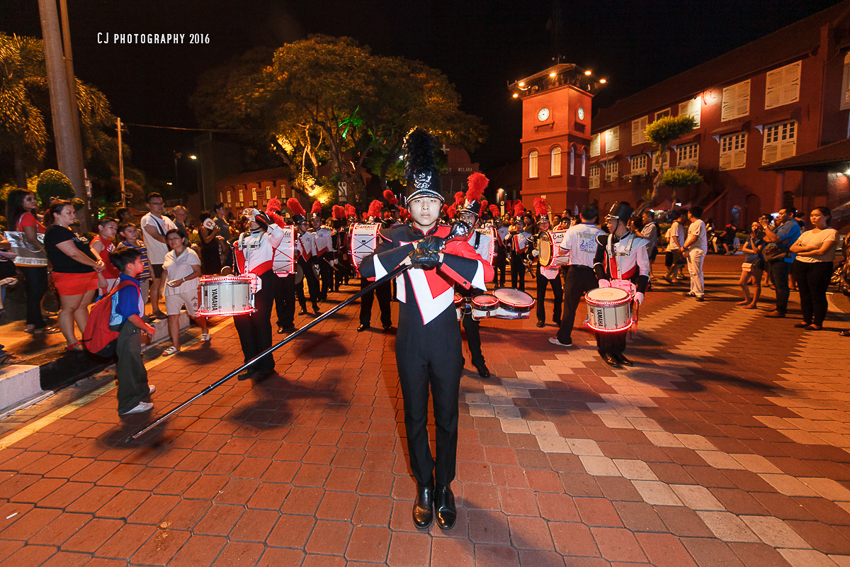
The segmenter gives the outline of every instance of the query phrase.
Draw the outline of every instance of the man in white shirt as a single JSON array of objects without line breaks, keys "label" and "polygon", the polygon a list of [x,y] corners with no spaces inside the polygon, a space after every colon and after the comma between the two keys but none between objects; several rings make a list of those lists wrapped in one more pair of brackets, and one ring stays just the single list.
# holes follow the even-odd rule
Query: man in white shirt
[{"label": "man in white shirt", "polygon": [[581,223],[569,228],[561,243],[561,247],[569,252],[569,268],[566,273],[564,290],[563,315],[557,336],[549,339],[550,343],[561,346],[572,346],[571,334],[574,326],[575,315],[583,294],[598,287],[598,281],[593,269],[594,260],[597,249],[597,237],[605,233],[595,225],[598,215],[598,207],[590,204],[584,206],[580,213]]},{"label": "man in white shirt", "polygon": [[152,273],[152,280],[149,294],[152,311],[152,318],[166,318],[165,314],[160,310],[159,303],[163,288],[162,265],[166,255],[169,251],[169,247],[166,241],[166,233],[177,228],[173,221],[163,216],[164,204],[163,197],[159,193],[153,192],[147,196],[147,205],[150,212],[143,216],[141,220],[142,232]]},{"label": "man in white shirt", "polygon": [[703,212],[701,206],[694,206],[688,212],[688,217],[691,223],[688,229],[688,235],[682,247],[687,259],[691,285],[690,290],[686,295],[691,297],[695,297],[697,301],[704,301],[704,289],[703,266],[704,258],[707,251],[707,236],[705,223],[700,218]]}]

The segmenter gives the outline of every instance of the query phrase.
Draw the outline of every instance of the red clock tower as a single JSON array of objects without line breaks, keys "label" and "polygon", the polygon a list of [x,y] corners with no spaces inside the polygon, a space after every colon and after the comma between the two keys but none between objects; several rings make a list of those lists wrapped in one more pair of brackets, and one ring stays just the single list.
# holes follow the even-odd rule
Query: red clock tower
[{"label": "red clock tower", "polygon": [[514,98],[522,99],[522,201],[529,210],[537,197],[543,197],[549,202],[551,211],[558,212],[588,203],[589,190],[589,160],[591,136],[591,104],[594,94],[606,81],[575,65],[561,63],[508,86]]}]

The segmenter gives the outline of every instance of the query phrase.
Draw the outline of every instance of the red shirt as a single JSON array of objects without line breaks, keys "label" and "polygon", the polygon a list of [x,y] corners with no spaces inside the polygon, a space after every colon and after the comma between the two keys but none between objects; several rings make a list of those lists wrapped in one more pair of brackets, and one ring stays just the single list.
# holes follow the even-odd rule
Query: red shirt
[{"label": "red shirt", "polygon": [[114,267],[109,258],[109,253],[115,250],[115,246],[111,241],[103,239],[98,235],[94,237],[92,244],[99,241],[103,247],[99,254],[105,266],[103,273],[105,279],[117,279],[121,273]]},{"label": "red shirt", "polygon": [[32,226],[36,227],[37,234],[45,234],[46,230],[42,223],[39,222],[33,214],[29,212],[24,212],[19,218],[17,223],[17,227],[19,231],[23,231],[24,227]]}]

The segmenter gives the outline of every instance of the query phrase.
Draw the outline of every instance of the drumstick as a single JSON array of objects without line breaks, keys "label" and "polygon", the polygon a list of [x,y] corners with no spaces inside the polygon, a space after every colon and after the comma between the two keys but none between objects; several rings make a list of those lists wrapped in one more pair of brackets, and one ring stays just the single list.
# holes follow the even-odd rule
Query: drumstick
[{"label": "drumstick", "polygon": [[201,397],[207,394],[261,359],[275,351],[319,323],[366,294],[371,292],[379,286],[411,268],[413,264],[403,264],[358,292],[353,296],[331,309],[279,342],[228,374],[153,422],[124,440],[126,443],[138,438]]}]

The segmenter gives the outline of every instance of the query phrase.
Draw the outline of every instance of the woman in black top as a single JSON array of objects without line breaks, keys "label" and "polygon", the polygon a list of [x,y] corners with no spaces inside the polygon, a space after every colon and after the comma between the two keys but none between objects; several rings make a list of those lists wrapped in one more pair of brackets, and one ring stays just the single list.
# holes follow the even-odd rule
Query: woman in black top
[{"label": "woman in black top", "polygon": [[98,281],[104,268],[104,262],[95,256],[86,240],[77,237],[69,228],[75,220],[74,209],[70,201],[58,200],[52,203],[45,215],[45,222],[50,226],[45,233],[45,248],[52,267],[52,277],[60,297],[61,306],[58,318],[59,326],[67,342],[66,350],[83,350],[75,335],[74,322],[84,332],[88,316],[88,307],[98,287]]}]

